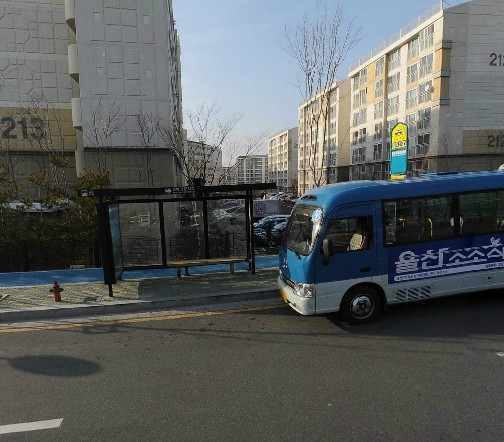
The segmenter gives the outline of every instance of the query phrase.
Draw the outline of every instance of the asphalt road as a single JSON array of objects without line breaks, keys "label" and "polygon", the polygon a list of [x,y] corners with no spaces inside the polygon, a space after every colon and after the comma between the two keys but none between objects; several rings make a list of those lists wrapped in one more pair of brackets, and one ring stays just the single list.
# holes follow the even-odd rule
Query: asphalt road
[{"label": "asphalt road", "polygon": [[349,326],[340,322],[338,316],[303,317],[286,307],[246,309],[215,313],[179,314],[175,316],[147,315],[115,322],[78,324],[36,324],[49,329],[0,330],[1,390],[0,439],[18,441],[136,441],[140,440],[179,441],[351,441],[434,441],[501,441],[504,433],[504,299],[503,293],[481,293],[472,295],[394,307],[376,323],[360,326]]}]

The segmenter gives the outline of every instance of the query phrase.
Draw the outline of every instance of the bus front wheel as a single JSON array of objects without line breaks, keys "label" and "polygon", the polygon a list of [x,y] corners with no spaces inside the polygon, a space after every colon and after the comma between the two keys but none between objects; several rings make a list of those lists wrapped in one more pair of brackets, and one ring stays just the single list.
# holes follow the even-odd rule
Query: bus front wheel
[{"label": "bus front wheel", "polygon": [[382,302],[379,293],[372,286],[358,286],[353,288],[345,294],[341,303],[340,310],[341,315],[346,322],[353,324],[361,324],[370,322],[377,318],[381,312]]}]

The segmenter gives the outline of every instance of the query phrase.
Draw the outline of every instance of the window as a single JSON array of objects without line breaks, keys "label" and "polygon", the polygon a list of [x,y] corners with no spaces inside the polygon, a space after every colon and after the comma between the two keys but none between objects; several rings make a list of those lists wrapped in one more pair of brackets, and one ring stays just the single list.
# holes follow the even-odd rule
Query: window
[{"label": "window", "polygon": [[462,235],[477,235],[501,232],[504,230],[504,191],[488,191],[486,192],[480,192],[464,194],[460,195],[460,216],[462,227]]},{"label": "window", "polygon": [[375,66],[375,77],[377,77],[383,74],[384,72],[384,63],[385,59],[386,58],[382,57],[376,61]]},{"label": "window", "polygon": [[383,96],[383,89],[384,81],[385,80],[381,79],[375,83],[375,98],[379,98],[379,97]]},{"label": "window", "polygon": [[353,107],[352,107],[354,110],[360,107],[360,97],[359,93],[355,93],[353,97]]},{"label": "window", "polygon": [[374,134],[373,139],[376,140],[381,139],[383,135],[383,123],[379,123],[374,125]]},{"label": "window", "polygon": [[400,81],[400,74],[399,72],[397,73],[392,75],[388,77],[387,82],[388,93],[392,93],[397,91],[398,89],[399,91]]},{"label": "window", "polygon": [[425,241],[438,240],[456,237],[457,231],[455,224],[452,220],[455,206],[455,196],[448,196],[437,196],[417,198],[392,200],[384,201],[383,206],[383,213],[385,240],[385,245],[399,245]]},{"label": "window", "polygon": [[396,96],[389,99],[388,113],[391,114],[395,114],[399,112],[399,98],[400,97]]},{"label": "window", "polygon": [[351,169],[351,180],[359,180],[364,179],[366,175],[365,171],[365,167],[364,165],[361,165],[357,166],[353,166]]},{"label": "window", "polygon": [[432,80],[423,83],[419,85],[418,90],[418,103],[421,104],[432,100],[433,84]]},{"label": "window", "polygon": [[409,60],[417,56],[418,56],[419,52],[419,39],[420,38],[416,37],[408,43],[408,60]]},{"label": "window", "polygon": [[357,145],[358,143],[359,132],[358,131],[354,131],[352,134],[352,145]]},{"label": "window", "polygon": [[383,178],[383,165],[381,164],[374,164],[373,167],[373,179],[375,180],[379,180]]},{"label": "window", "polygon": [[430,134],[426,133],[428,134],[417,135],[416,152],[416,156],[424,156],[428,154],[430,143]]},{"label": "window", "polygon": [[374,108],[374,118],[375,120],[383,117],[383,101],[378,102],[380,103],[375,103]]},{"label": "window", "polygon": [[364,124],[366,121],[366,109],[361,109],[361,110],[353,114],[353,126],[358,126],[356,125]]},{"label": "window", "polygon": [[411,84],[412,83],[418,81],[418,67],[417,63],[414,64],[407,67],[407,84]]},{"label": "window", "polygon": [[356,217],[330,220],[325,233],[324,240],[328,240],[329,246],[329,256],[338,253],[351,252],[369,249],[372,247],[372,243],[373,221],[371,216],[363,217]]},{"label": "window", "polygon": [[366,128],[363,128],[359,130],[359,143],[365,143],[366,141],[367,136],[367,132]]},{"label": "window", "polygon": [[319,222],[315,223],[312,221],[316,218],[314,215],[316,211],[319,214],[318,219],[321,219],[322,209],[312,206],[298,205],[293,211],[290,217],[287,230],[285,234],[284,245],[289,249],[302,255],[306,256],[310,253],[318,234],[318,230],[320,226]]},{"label": "window", "polygon": [[413,114],[410,114],[406,115],[406,123],[410,132],[415,132],[417,128],[416,121],[417,116],[414,112]]},{"label": "window", "polygon": [[365,163],[366,151],[365,147],[357,147],[359,148],[354,148],[352,151],[352,162],[353,164],[360,163]]},{"label": "window", "polygon": [[365,88],[354,94],[353,101],[353,107],[354,109],[363,105],[367,103],[367,88]]},{"label": "window", "polygon": [[395,69],[399,67],[400,61],[400,57],[399,50],[397,50],[389,54],[389,56],[388,67],[389,71]]},{"label": "window", "polygon": [[373,160],[376,161],[381,161],[382,159],[382,143],[378,143],[373,145]]},{"label": "window", "polygon": [[421,58],[419,62],[419,76],[420,78],[432,73],[433,67],[433,61],[434,57],[433,53],[431,53]]},{"label": "window", "polygon": [[353,91],[354,91],[358,90],[360,82],[359,74],[358,74],[354,77],[353,78]]},{"label": "window", "polygon": [[434,28],[434,24],[430,25],[419,33],[420,45],[422,51],[428,49],[433,46]]},{"label": "window", "polygon": [[360,82],[361,84],[365,84],[367,81],[367,67],[361,70],[359,74],[360,78]]},{"label": "window", "polygon": [[413,89],[406,92],[406,108],[407,110],[417,106],[417,89]]},{"label": "window", "polygon": [[431,112],[431,108],[425,108],[425,109],[418,111],[418,119],[417,126],[419,130],[425,130],[429,128],[430,126]]}]

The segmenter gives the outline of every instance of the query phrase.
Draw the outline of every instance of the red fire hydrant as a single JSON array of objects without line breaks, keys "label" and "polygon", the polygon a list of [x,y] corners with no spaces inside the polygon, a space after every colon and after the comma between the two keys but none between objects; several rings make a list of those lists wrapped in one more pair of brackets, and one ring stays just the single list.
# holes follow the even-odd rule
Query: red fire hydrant
[{"label": "red fire hydrant", "polygon": [[56,302],[60,302],[61,300],[61,293],[64,289],[60,287],[56,280],[54,282],[49,291],[54,294],[54,301]]}]

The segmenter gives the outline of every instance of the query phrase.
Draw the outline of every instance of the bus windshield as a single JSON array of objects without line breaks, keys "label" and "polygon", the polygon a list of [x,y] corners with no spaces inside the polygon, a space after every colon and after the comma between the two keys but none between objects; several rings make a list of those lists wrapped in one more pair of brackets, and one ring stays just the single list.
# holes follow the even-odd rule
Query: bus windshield
[{"label": "bus windshield", "polygon": [[316,206],[311,206],[297,205],[291,214],[286,231],[283,244],[286,248],[298,254],[306,256],[311,252],[322,222],[322,209]]}]

